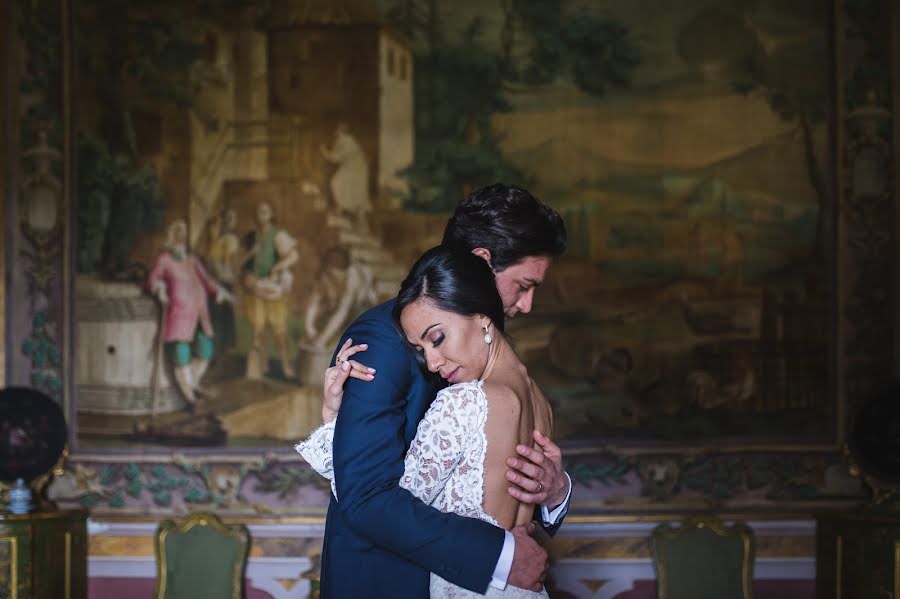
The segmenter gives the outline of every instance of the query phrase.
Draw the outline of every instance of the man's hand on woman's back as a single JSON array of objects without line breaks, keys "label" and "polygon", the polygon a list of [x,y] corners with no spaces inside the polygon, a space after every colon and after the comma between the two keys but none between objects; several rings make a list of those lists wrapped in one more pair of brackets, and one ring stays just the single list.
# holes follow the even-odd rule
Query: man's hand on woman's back
[{"label": "man's hand on woman's back", "polygon": [[507,480],[515,485],[509,488],[509,494],[524,503],[535,505],[543,505],[551,509],[558,507],[565,501],[569,490],[569,480],[563,471],[561,450],[551,439],[535,429],[533,436],[538,449],[524,445],[518,445],[516,449],[519,456],[507,458],[507,464],[510,468],[507,472]]},{"label": "man's hand on woman's back", "polygon": [[536,528],[532,522],[514,527],[511,532],[515,539],[515,549],[507,583],[514,586],[539,592],[543,586],[549,565],[547,552],[531,537]]}]

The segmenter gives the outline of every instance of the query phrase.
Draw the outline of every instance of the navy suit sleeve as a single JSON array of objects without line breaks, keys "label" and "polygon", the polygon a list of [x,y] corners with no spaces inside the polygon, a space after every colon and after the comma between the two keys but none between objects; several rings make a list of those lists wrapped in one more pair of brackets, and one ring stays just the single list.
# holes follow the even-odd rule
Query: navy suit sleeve
[{"label": "navy suit sleeve", "polygon": [[535,521],[539,523],[545,532],[550,536],[554,536],[559,529],[567,514],[567,512],[560,517],[553,525],[548,525],[544,522],[541,507],[536,505],[533,517]]},{"label": "navy suit sleeve", "polygon": [[333,449],[334,472],[339,509],[350,528],[373,543],[460,586],[484,594],[489,584],[504,542],[504,530],[479,520],[442,512],[423,503],[397,484],[404,472],[406,413],[407,397],[417,366],[408,347],[393,328],[361,319],[352,324],[339,343],[352,336],[355,343],[368,343],[368,350],[360,358],[377,372],[375,380],[368,383],[349,378],[335,431]]}]

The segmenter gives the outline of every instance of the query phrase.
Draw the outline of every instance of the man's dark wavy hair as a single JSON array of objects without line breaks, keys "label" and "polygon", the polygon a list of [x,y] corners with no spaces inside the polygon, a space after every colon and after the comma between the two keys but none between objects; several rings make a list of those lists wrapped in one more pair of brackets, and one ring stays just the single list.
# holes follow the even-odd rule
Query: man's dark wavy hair
[{"label": "man's dark wavy hair", "polygon": [[480,247],[489,250],[491,254],[491,266],[497,273],[531,256],[557,257],[566,250],[566,230],[562,219],[558,213],[537,200],[526,189],[497,183],[476,190],[460,203],[446,226],[442,243],[459,251],[468,252]]}]

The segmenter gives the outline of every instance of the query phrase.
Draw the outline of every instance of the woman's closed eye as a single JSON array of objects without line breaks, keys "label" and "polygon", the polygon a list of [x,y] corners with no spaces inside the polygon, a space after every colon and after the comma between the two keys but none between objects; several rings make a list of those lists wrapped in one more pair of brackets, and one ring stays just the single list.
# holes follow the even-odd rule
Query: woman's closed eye
[{"label": "woman's closed eye", "polygon": [[436,348],[437,347],[445,340],[445,334],[441,333],[432,339],[432,346]]}]

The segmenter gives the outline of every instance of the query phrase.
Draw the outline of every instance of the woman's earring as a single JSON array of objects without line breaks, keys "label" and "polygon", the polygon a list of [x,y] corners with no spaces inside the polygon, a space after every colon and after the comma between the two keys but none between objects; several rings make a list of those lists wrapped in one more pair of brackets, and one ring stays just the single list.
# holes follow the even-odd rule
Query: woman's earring
[{"label": "woman's earring", "polygon": [[485,333],[484,338],[484,342],[487,344],[491,344],[493,339],[489,332],[488,331],[488,327],[486,324],[484,327]]}]

